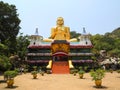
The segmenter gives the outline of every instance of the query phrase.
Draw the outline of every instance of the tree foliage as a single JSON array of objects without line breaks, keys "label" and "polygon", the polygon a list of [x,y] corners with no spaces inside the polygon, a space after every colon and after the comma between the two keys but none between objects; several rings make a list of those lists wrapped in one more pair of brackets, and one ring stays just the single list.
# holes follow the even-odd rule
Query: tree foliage
[{"label": "tree foliage", "polygon": [[75,32],[77,31],[71,31],[70,34],[71,37],[69,38],[77,38],[78,40],[78,37],[82,34]]},{"label": "tree foliage", "polygon": [[4,54],[8,52],[8,47],[5,45],[0,43],[0,54],[2,55],[6,55]]},{"label": "tree foliage", "polygon": [[16,37],[18,33],[20,28],[19,23],[20,25],[20,20],[18,16],[16,6],[14,5],[10,5],[7,3],[2,2],[4,1],[0,1],[0,39],[2,44],[4,44],[9,47],[9,52],[13,53],[13,52],[17,49],[13,47],[16,45]]},{"label": "tree foliage", "polygon": [[11,68],[11,64],[9,58],[3,55],[0,55],[0,70],[4,71],[5,70],[9,70]]},{"label": "tree foliage", "polygon": [[117,28],[116,29],[112,31],[111,36],[111,37],[119,39],[117,38],[120,38],[120,27],[119,27]]},{"label": "tree foliage", "polygon": [[97,34],[92,36],[91,39],[92,42],[94,47],[93,51],[95,54],[99,54],[97,53],[101,50],[106,50],[107,51],[109,56],[119,56],[120,58],[120,37],[119,32],[120,34],[120,28],[118,28],[114,30],[110,33],[110,32],[105,33],[105,35],[103,35]]},{"label": "tree foliage", "polygon": [[23,33],[20,33],[20,36],[17,37],[17,46],[16,44],[17,52],[18,56],[23,60],[24,60],[27,50],[27,47],[29,44],[28,36],[27,35],[23,36]]}]

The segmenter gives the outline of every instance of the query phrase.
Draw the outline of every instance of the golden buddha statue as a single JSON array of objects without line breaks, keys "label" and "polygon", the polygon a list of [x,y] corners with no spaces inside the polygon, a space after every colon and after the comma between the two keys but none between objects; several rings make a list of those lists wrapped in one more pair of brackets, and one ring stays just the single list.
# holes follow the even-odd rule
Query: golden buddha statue
[{"label": "golden buddha statue", "polygon": [[50,38],[56,40],[69,40],[70,38],[70,33],[69,29],[70,31],[69,27],[64,26],[64,21],[62,17],[58,17],[57,20],[56,24],[57,23],[56,27],[52,28],[51,30],[51,34]]},{"label": "golden buddha statue", "polygon": [[58,17],[56,23],[57,25],[55,27],[51,28],[51,34],[50,39],[44,39],[44,41],[49,41],[58,40],[62,40],[73,41],[77,41],[77,39],[70,39],[70,28],[66,26],[64,26],[64,19],[62,17]]}]

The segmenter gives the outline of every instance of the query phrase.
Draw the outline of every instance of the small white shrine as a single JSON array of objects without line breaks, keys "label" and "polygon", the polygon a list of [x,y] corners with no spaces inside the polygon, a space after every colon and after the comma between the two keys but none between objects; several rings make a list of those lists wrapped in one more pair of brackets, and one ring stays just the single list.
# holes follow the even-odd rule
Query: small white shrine
[{"label": "small white shrine", "polygon": [[42,41],[43,37],[39,35],[38,30],[38,28],[36,28],[35,35],[31,35],[30,38],[30,45],[40,45]]},{"label": "small white shrine", "polygon": [[80,40],[79,44],[82,45],[92,45],[90,38],[90,34],[87,34],[85,30],[85,28],[83,28],[83,32],[79,38]]}]

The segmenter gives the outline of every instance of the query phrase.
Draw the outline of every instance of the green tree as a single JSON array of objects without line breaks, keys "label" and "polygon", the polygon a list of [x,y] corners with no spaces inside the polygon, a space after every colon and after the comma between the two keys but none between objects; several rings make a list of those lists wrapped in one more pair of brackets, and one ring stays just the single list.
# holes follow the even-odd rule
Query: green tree
[{"label": "green tree", "polygon": [[70,34],[71,37],[69,38],[77,38],[78,40],[78,37],[82,34],[75,32],[77,31],[71,31]]},{"label": "green tree", "polygon": [[113,50],[109,51],[109,56],[117,56],[118,57],[119,56],[120,58],[120,50],[116,48],[117,49],[111,49]]},{"label": "green tree", "polygon": [[103,35],[97,34],[92,36],[91,38],[94,48],[93,49],[93,53],[98,56],[99,56],[98,52],[101,50],[104,50],[102,49],[106,50],[108,55],[113,56],[120,56],[119,51],[120,53],[119,49],[120,51],[120,38],[119,31],[120,33],[120,28],[118,28],[114,30],[110,33],[110,32],[105,33],[105,35]]},{"label": "green tree", "polygon": [[92,36],[91,35],[91,40],[94,47],[94,51],[97,52],[98,52],[102,49],[101,46],[102,48],[101,44],[101,40],[103,36],[104,35],[97,34]]},{"label": "green tree", "polygon": [[120,50],[120,37],[119,39],[115,39],[115,40],[114,43],[115,41],[114,48],[116,48]]},{"label": "green tree", "polygon": [[0,54],[2,55],[6,55],[6,54],[8,51],[8,47],[3,44],[0,43]]},{"label": "green tree", "polygon": [[5,71],[5,70],[9,70],[12,66],[10,62],[9,58],[3,55],[0,55],[0,70]]},{"label": "green tree", "polygon": [[16,46],[16,37],[18,33],[20,28],[19,23],[20,25],[20,19],[18,17],[17,10],[15,5],[10,5],[7,3],[2,2],[4,1],[0,1],[0,39],[2,44],[4,44],[9,47],[9,51],[12,53],[16,51],[15,44]]},{"label": "green tree", "polygon": [[111,37],[118,38],[120,38],[120,27],[117,28],[111,32]]},{"label": "green tree", "polygon": [[28,36],[27,35],[23,36],[23,33],[20,33],[20,36],[17,37],[17,46],[16,44],[17,52],[18,56],[22,59],[20,60],[24,60],[27,50],[27,48],[29,44]]}]

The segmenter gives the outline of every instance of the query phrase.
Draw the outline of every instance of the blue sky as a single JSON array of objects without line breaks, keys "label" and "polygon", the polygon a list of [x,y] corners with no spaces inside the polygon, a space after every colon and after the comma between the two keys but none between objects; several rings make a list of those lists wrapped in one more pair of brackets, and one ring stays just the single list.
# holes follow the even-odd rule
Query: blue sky
[{"label": "blue sky", "polygon": [[82,28],[85,27],[87,32],[93,34],[91,35],[98,34],[104,34],[107,32],[111,32],[115,29],[119,27],[120,27],[120,0],[1,0],[10,4],[14,4],[18,10],[19,18],[21,19],[21,23],[20,25],[21,27],[20,32],[22,33],[30,35],[35,33],[35,28],[38,28],[39,30],[39,35],[41,35],[45,38],[49,37],[50,35],[51,27],[55,26],[56,24],[56,18],[60,16],[62,16],[64,19],[65,25],[70,27],[71,32],[72,31],[75,31],[81,33],[82,33]]}]

